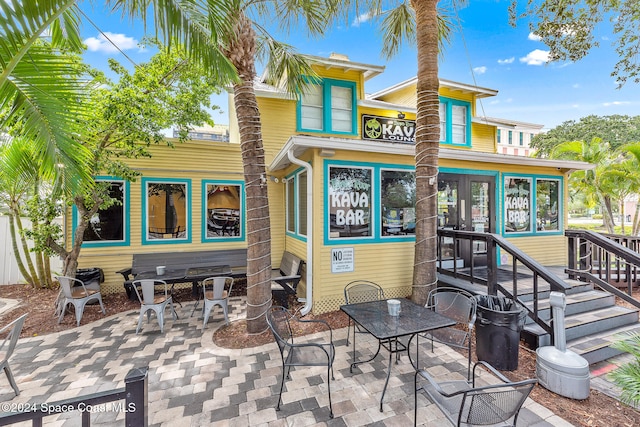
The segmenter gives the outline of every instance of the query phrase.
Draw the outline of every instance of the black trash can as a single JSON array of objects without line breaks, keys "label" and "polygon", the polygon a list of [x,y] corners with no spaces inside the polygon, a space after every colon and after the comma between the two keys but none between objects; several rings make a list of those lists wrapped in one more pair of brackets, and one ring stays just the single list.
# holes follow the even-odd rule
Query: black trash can
[{"label": "black trash can", "polygon": [[516,370],[518,366],[518,358],[520,335],[523,328],[528,311],[520,304],[510,299],[500,296],[476,295],[477,304],[476,331],[476,353],[478,360],[486,361],[497,369],[511,371]]},{"label": "black trash can", "polygon": [[84,283],[86,288],[94,290],[100,290],[100,283],[104,282],[104,276],[102,268],[86,268],[82,269],[76,269],[76,279],[80,280]]}]

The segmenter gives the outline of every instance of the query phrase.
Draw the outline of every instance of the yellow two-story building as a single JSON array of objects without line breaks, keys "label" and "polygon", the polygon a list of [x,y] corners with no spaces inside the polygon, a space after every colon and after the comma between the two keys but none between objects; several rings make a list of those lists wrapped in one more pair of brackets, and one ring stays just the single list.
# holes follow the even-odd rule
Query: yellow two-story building
[{"label": "yellow two-story building", "polygon": [[[367,96],[364,83],[384,71],[385,67],[351,62],[345,56],[333,55],[329,58],[309,57],[321,79],[297,100],[278,88],[259,82],[255,85],[260,111],[268,172],[264,180],[268,188],[271,219],[272,259],[276,267],[285,249],[306,260],[306,270],[298,291],[310,310],[320,313],[337,309],[344,302],[343,287],[352,280],[372,280],[383,286],[388,297],[408,296],[411,291],[415,235],[415,146],[416,78]],[[143,174],[141,180],[131,183],[112,177],[98,177],[112,182],[112,196],[120,198],[123,203],[98,214],[86,234],[79,265],[101,267],[105,273],[104,292],[122,292],[123,278],[114,272],[130,266],[133,253],[246,248],[244,187],[237,121],[231,114],[229,142],[191,141],[171,147],[153,146],[153,159],[137,159],[129,163]],[[572,170],[589,168],[587,164],[496,154],[496,124],[476,117],[477,100],[497,95],[495,90],[440,79],[441,145],[439,155],[438,196],[438,223],[440,227],[502,234],[542,264],[564,265],[567,256],[564,232],[567,216],[567,179]],[[462,268],[471,256],[481,256],[483,247],[457,248],[456,260]],[[442,265],[453,262],[453,246],[441,245]],[[66,222],[72,231],[75,218]]]}]

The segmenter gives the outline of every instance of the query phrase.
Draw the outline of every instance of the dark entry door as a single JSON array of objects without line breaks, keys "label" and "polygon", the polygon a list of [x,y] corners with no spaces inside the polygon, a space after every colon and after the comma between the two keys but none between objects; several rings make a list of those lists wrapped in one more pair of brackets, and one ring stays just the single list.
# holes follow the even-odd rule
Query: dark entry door
[{"label": "dark entry door", "polygon": [[[438,227],[479,232],[495,232],[495,178],[491,176],[444,173],[440,173],[438,180]],[[486,244],[477,241],[472,244],[470,242],[458,245],[456,257],[458,261],[458,267],[469,267],[473,253],[474,266],[486,265]],[[444,239],[441,245],[441,253],[444,268],[453,268],[453,253],[454,247],[452,239]]]}]

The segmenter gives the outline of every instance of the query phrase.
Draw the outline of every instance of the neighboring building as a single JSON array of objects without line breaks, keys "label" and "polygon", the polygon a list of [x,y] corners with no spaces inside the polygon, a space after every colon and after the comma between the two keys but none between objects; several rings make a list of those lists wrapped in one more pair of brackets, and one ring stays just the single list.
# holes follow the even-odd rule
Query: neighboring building
[{"label": "neighboring building", "polygon": [[[194,127],[188,134],[190,139],[195,140],[212,141],[229,142],[229,127],[230,126],[226,125],[217,124],[213,126],[206,125],[201,127]],[[179,136],[178,131],[174,129],[173,132],[173,137],[176,138]]]},{"label": "neighboring building", "polygon": [[502,154],[524,156],[529,156],[534,151],[529,147],[534,136],[542,132],[544,125],[523,122],[512,120],[498,118],[484,117],[480,117],[475,120],[480,123],[484,123],[496,126],[496,143],[497,153]]},{"label": "neighboring building", "polygon": [[[415,240],[415,149],[416,79],[411,79],[366,97],[365,82],[383,72],[385,67],[353,62],[339,55],[328,58],[310,57],[321,80],[298,100],[260,80],[254,85],[260,111],[268,176],[263,180],[268,189],[271,218],[272,262],[278,263],[285,249],[306,260],[306,271],[298,292],[319,313],[336,310],[344,302],[343,287],[352,280],[367,279],[382,284],[388,297],[409,296],[411,289]],[[83,247],[80,259],[81,267],[102,267],[106,275],[104,291],[122,292],[123,278],[114,272],[131,265],[132,253],[246,248],[245,197],[238,127],[231,95],[229,143],[214,141],[189,141],[171,148],[162,145],[152,146],[153,158],[132,160],[130,164],[144,175],[138,182],[128,183],[112,177],[99,177],[113,183],[113,192],[123,203],[95,219],[95,228],[99,231]],[[496,125],[475,118],[477,99],[495,96],[497,91],[456,82],[440,80],[441,144],[439,155],[440,172],[433,184],[438,186],[438,223],[443,227],[497,233],[504,236],[541,263],[562,265],[567,255],[564,232],[567,216],[567,178],[571,171],[591,167],[581,162],[529,158],[496,154]],[[209,221],[218,214],[233,218],[237,225],[232,232],[218,232]],[[469,262],[471,248],[459,248],[456,257],[462,265]],[[454,247],[444,242],[442,254],[452,260]],[[476,261],[485,248],[473,246]],[[69,219],[69,233],[74,230]]]}]

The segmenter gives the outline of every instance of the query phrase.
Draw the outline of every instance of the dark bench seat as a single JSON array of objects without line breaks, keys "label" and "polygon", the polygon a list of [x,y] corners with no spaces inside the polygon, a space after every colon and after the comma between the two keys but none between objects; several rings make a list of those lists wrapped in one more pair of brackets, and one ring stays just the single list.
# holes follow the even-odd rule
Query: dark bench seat
[{"label": "dark bench seat", "polygon": [[272,270],[272,283],[271,288],[275,305],[280,305],[288,308],[288,296],[296,294],[298,285],[301,279],[301,274],[304,261],[292,253],[285,251],[281,260],[280,267]]},{"label": "dark bench seat", "polygon": [[171,283],[183,283],[199,281],[206,277],[199,276],[198,271],[212,271],[217,267],[222,268],[226,266],[230,267],[231,271],[228,275],[235,277],[241,277],[246,275],[247,249],[228,249],[226,250],[194,251],[190,252],[166,252],[134,254],[131,268],[122,269],[116,272],[123,275],[125,281],[124,286],[128,296],[135,299],[135,292],[132,296],[131,284],[140,273],[155,271],[157,266],[165,266],[166,272],[184,271],[184,274],[173,274]]}]

